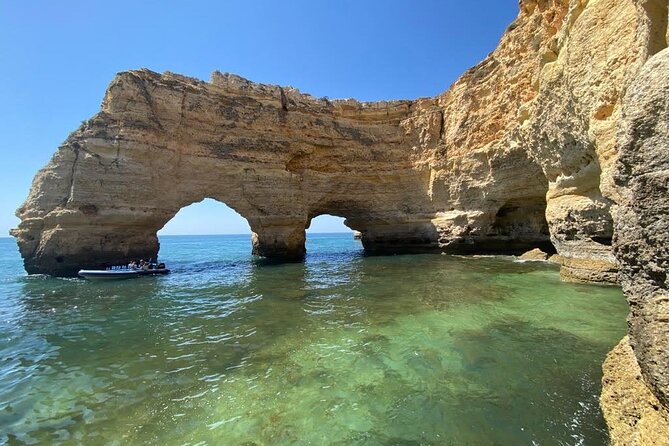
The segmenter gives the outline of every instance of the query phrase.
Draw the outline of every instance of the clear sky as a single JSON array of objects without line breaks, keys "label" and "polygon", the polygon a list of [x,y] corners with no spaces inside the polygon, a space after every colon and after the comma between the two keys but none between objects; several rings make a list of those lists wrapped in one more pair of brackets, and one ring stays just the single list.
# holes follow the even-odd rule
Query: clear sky
[{"label": "clear sky", "polygon": [[[518,10],[518,0],[288,0],[148,1],[0,0],[0,149],[3,157],[0,166],[0,237],[19,222],[13,213],[26,197],[35,172],[45,165],[63,139],[83,121],[97,112],[106,87],[116,72],[144,67],[161,72],[167,70],[207,80],[213,70],[232,72],[257,82],[290,85],[318,97],[342,98],[353,97],[363,100],[404,99],[435,95],[447,89],[454,80],[495,48],[504,29],[514,20]],[[162,232],[172,234],[249,232],[246,222],[223,204],[209,201],[182,210]],[[320,217],[312,230],[326,233],[343,229],[341,219]]]}]

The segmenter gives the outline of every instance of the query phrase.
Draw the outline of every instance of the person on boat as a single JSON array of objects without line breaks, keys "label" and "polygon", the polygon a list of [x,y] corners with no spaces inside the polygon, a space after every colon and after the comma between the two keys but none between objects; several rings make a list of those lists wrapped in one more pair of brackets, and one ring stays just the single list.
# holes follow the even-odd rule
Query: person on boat
[{"label": "person on boat", "polygon": [[128,264],[128,268],[131,269],[135,269],[136,267],[136,263],[134,260],[132,261]]}]

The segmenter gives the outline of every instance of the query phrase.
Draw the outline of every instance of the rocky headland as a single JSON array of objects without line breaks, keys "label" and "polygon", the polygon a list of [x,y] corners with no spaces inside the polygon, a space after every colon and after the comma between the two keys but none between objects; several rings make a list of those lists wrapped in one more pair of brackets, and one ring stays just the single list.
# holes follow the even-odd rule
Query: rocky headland
[{"label": "rocky headland", "polygon": [[[253,253],[271,258],[300,259],[304,254],[305,231],[312,218],[325,213],[345,217],[347,226],[360,232],[365,249],[372,252],[425,251],[519,254],[535,247],[556,254],[564,280],[615,283],[619,278],[631,304],[629,354],[611,354],[607,363],[604,392],[630,392],[627,382],[609,374],[623,361],[639,362],[639,384],[658,400],[658,412],[669,406],[669,303],[667,271],[669,264],[669,105],[668,0],[521,0],[519,15],[503,35],[498,48],[439,97],[365,104],[354,100],[318,99],[289,87],[257,84],[231,74],[214,73],[208,82],[173,74],[141,70],[119,73],[110,83],[99,112],[68,137],[45,168],[36,175],[29,197],[17,212],[22,222],[14,232],[28,272],[70,276],[79,268],[126,262],[127,258],[156,257],[159,247],[156,232],[183,207],[209,197],[225,203],[247,219],[253,232]],[[619,444],[654,444],[633,441],[635,416],[615,408],[624,398],[601,399],[612,431],[629,433],[613,439]],[[648,397],[634,407],[647,407]]]}]

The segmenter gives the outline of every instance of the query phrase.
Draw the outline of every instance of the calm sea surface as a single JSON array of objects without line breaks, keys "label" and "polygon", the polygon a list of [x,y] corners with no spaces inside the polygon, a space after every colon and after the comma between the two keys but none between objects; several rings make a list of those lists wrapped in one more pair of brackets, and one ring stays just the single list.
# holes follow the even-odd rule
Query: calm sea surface
[{"label": "calm sea surface", "polygon": [[604,445],[608,440],[598,404],[602,362],[606,354],[625,334],[626,305],[620,289],[560,283],[557,267],[542,263],[518,263],[509,258],[466,258],[436,255],[364,257],[361,246],[350,234],[309,236],[305,264],[267,265],[251,257],[249,236],[163,236],[161,258],[174,269],[170,276],[107,283],[25,276],[13,239],[0,239],[0,443],[16,444],[151,445]]}]

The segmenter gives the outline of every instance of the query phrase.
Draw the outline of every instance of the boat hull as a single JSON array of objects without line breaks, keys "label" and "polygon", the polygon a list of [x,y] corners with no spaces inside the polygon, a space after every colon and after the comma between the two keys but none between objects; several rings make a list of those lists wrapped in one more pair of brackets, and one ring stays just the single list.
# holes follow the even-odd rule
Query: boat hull
[{"label": "boat hull", "polygon": [[91,280],[120,280],[134,278],[144,276],[164,275],[170,273],[169,269],[163,268],[165,269],[139,270],[80,270],[78,274],[81,277]]}]

